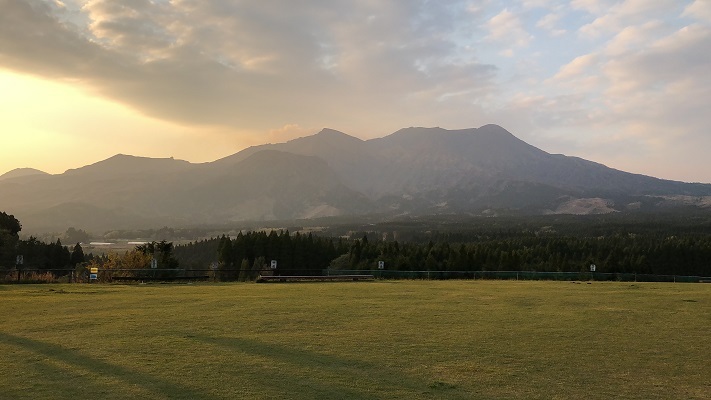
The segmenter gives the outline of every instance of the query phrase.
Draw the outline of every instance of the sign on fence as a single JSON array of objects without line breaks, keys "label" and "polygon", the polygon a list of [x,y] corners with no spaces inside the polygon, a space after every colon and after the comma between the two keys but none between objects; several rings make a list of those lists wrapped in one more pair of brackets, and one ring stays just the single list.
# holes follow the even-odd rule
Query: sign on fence
[{"label": "sign on fence", "polygon": [[277,260],[271,260],[270,268],[273,269],[277,269]]},{"label": "sign on fence", "polygon": [[378,268],[382,270],[385,266],[385,262],[383,261],[378,261]]},{"label": "sign on fence", "polygon": [[23,255],[17,255],[16,260],[16,265],[22,265],[24,261]]},{"label": "sign on fence", "polygon": [[596,266],[595,264],[591,264],[590,267],[590,272],[595,272],[596,270]]}]

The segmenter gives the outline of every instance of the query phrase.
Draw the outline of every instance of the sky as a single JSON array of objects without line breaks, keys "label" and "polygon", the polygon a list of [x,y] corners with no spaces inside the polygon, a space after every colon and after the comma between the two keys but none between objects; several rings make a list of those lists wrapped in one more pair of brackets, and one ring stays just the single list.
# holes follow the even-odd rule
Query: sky
[{"label": "sky", "polygon": [[585,158],[621,170],[675,180],[711,183],[711,57],[711,0],[484,0],[480,1],[432,0],[266,0],[0,0],[0,174],[18,167],[33,167],[53,174],[99,161],[119,153],[153,157],[173,157],[194,162],[212,161],[256,144],[281,142],[313,134],[326,126],[363,139],[382,137],[404,127],[419,126],[458,129],[497,124],[541,150]]}]

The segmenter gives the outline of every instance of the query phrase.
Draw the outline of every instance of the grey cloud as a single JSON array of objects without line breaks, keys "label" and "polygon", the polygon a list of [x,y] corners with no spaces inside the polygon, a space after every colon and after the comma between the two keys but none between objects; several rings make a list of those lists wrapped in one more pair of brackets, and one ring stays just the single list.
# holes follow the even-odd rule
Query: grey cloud
[{"label": "grey cloud", "polygon": [[672,81],[691,76],[700,77],[706,75],[711,67],[711,53],[705,50],[711,46],[711,28],[699,25],[692,25],[684,28],[672,36],[650,47],[615,62],[619,64],[617,70],[623,79],[634,82],[640,87],[647,87],[655,83]]},{"label": "grey cloud", "polygon": [[83,9],[93,21],[89,27],[94,36],[103,46],[132,53],[150,56],[152,52],[167,48],[174,43],[175,38],[167,30],[164,25],[172,20],[170,7],[164,4],[141,0],[129,2],[130,6],[119,2],[95,1],[87,4]]},{"label": "grey cloud", "polygon": [[0,15],[0,51],[2,66],[9,68],[30,72],[51,77],[77,77],[91,71],[91,67],[102,55],[102,50],[97,46],[87,41],[76,32],[70,30],[68,26],[64,25],[53,15],[54,11],[49,5],[43,3],[6,0],[0,0],[0,7],[3,11]]},{"label": "grey cloud", "polygon": [[605,69],[612,82],[609,95],[610,101],[618,106],[618,117],[625,119],[643,117],[642,120],[652,122],[657,125],[675,125],[683,122],[688,132],[705,130],[709,122],[708,113],[704,111],[708,103],[699,99],[711,99],[711,81],[705,78],[711,68],[711,55],[706,51],[711,45],[711,27],[699,25],[688,26],[642,50],[609,62]]},{"label": "grey cloud", "polygon": [[[268,2],[201,0],[184,0],[171,3],[140,0],[93,0],[81,9],[91,24],[77,27],[63,21],[59,11],[43,3],[8,0],[0,0],[0,66],[51,77],[78,79],[92,86],[104,95],[127,104],[151,116],[194,124],[211,124],[263,130],[288,123],[321,126],[324,120],[348,119],[353,123],[362,115],[390,115],[406,109],[415,115],[422,110],[440,107],[443,94],[463,91],[482,92],[492,90],[496,69],[472,59],[456,59],[457,46],[451,36],[463,17],[464,4],[421,1],[403,2],[300,1]],[[462,108],[472,102],[452,99]]]}]

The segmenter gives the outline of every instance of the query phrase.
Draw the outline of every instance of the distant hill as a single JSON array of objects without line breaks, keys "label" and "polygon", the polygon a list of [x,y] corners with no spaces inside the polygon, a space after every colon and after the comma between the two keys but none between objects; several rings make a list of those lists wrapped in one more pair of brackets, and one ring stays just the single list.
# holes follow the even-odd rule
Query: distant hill
[{"label": "distant hill", "polygon": [[331,129],[283,143],[255,146],[210,163],[195,164],[170,158],[158,159],[120,155],[57,175],[26,169],[12,171],[0,177],[0,208],[17,216],[28,229],[63,230],[70,226],[97,231],[112,229],[213,224],[249,220],[305,219],[319,217],[377,214],[385,217],[406,214],[418,215],[452,213],[492,215],[503,213],[526,213],[530,214],[636,212],[675,208],[705,209],[711,205],[711,185],[684,183],[624,172],[584,159],[548,153],[524,142],[500,126],[486,125],[480,128],[453,130],[414,127],[402,129],[384,138],[362,140]]},{"label": "distant hill", "polygon": [[0,176],[0,181],[5,180],[17,178],[23,178],[33,176],[45,176],[50,174],[33,168],[17,168],[5,173]]}]

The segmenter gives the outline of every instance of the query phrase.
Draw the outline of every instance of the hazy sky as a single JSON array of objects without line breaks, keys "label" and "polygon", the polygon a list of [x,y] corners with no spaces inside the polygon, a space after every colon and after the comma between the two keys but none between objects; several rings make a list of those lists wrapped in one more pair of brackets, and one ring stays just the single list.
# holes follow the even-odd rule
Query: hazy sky
[{"label": "hazy sky", "polygon": [[679,180],[711,182],[711,43],[711,0],[512,0],[506,1],[346,0],[0,0],[0,173],[19,167],[33,167],[55,174],[121,153],[154,157],[174,157],[196,162],[214,160],[255,144],[285,141],[330,127],[361,138],[380,137],[409,126],[437,126],[454,129],[497,123],[522,139],[548,152],[579,156],[623,170]]}]

